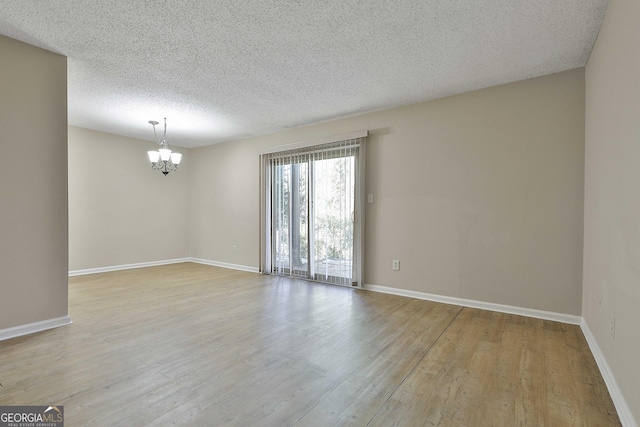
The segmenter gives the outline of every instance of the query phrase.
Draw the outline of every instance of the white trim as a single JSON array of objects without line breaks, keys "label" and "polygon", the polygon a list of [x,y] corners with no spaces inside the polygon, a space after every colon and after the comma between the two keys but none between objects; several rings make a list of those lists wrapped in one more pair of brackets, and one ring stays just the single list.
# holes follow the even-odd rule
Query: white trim
[{"label": "white trim", "polygon": [[175,259],[158,261],[139,263],[120,265],[96,268],[79,270],[69,271],[69,277],[75,276],[108,272],[132,269],[141,268],[179,263],[190,262],[192,258],[181,258],[179,259]]},{"label": "white trim", "polygon": [[69,315],[60,317],[18,326],[0,330],[0,341],[31,334],[42,331],[72,324],[71,319]]},{"label": "white trim", "polygon": [[506,305],[474,300],[445,296],[414,291],[388,287],[375,285],[365,284],[364,289],[384,293],[449,304],[474,308],[524,316],[577,325],[581,324],[581,317],[573,315],[526,308]]},{"label": "white trim", "polygon": [[638,426],[628,405],[607,362],[605,357],[589,327],[584,318],[583,318],[580,326],[606,384],[622,425],[626,427],[636,427]]},{"label": "white trim", "polygon": [[255,267],[233,264],[190,257],[184,258],[167,260],[141,263],[129,264],[105,267],[90,269],[69,271],[69,277],[92,274],[132,269],[181,263],[190,262],[225,268],[255,273],[259,273],[259,268]]},{"label": "white trim", "polygon": [[225,268],[242,271],[254,273],[259,273],[259,268],[255,267],[234,264],[222,262],[208,260],[196,258],[190,258],[189,261],[196,263],[213,266]]},{"label": "white trim", "polygon": [[310,140],[275,146],[265,148],[259,151],[258,154],[262,155],[303,148],[340,141],[344,141],[359,138],[368,137],[368,130],[361,130],[339,135],[332,136]]}]

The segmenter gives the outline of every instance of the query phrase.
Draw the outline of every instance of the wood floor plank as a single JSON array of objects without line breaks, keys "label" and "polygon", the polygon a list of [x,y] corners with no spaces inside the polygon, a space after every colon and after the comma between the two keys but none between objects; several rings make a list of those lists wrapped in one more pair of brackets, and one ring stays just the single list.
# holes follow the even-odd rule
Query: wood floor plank
[{"label": "wood floor plank", "polygon": [[[610,399],[596,398],[590,391],[592,382],[597,380],[598,374],[592,370],[593,357],[587,351],[586,341],[576,346],[576,335],[581,333],[577,326],[465,308],[372,421],[371,426],[415,425],[508,426],[515,425],[580,426],[620,426],[620,421],[610,406]],[[568,336],[575,346],[567,345]]]},{"label": "wood floor plank", "polygon": [[0,342],[0,405],[65,405],[66,426],[102,425],[301,426],[516,426],[615,426],[620,424],[605,385],[579,327],[390,295],[188,263],[69,278],[70,312],[74,325]]}]

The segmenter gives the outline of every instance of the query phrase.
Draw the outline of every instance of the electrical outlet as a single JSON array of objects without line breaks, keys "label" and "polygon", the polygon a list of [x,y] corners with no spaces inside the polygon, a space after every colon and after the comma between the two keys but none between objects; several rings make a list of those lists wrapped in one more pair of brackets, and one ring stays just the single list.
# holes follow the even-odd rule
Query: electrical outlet
[{"label": "electrical outlet", "polygon": [[399,271],[400,269],[400,261],[398,260],[393,260],[392,263],[392,269],[395,271]]},{"label": "electrical outlet", "polygon": [[615,318],[616,317],[612,316],[610,318],[610,331],[609,329],[610,334],[614,339],[615,337]]},{"label": "electrical outlet", "polygon": [[237,246],[235,243],[232,247],[232,249],[233,253],[237,253]]},{"label": "electrical outlet", "polygon": [[367,197],[367,203],[370,204],[374,203],[374,195],[372,194],[368,194]]}]

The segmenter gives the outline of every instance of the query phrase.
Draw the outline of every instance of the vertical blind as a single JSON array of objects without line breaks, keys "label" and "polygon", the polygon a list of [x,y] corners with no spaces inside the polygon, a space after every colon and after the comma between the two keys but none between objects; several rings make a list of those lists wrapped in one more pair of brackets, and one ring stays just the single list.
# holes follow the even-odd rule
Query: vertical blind
[{"label": "vertical blind", "polygon": [[260,158],[261,172],[260,196],[261,214],[261,262],[260,269],[262,273],[282,275],[350,286],[362,286],[363,259],[364,193],[364,155],[366,131],[330,142],[291,148],[263,154]]}]

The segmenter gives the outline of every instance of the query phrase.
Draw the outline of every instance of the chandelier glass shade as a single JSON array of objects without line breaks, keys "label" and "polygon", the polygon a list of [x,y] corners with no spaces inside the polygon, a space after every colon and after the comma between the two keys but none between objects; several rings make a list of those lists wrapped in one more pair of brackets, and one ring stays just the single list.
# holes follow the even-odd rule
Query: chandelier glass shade
[{"label": "chandelier glass shade", "polygon": [[166,117],[164,120],[164,131],[162,137],[158,139],[156,132],[156,127],[159,123],[153,120],[148,122],[153,126],[155,140],[160,148],[156,151],[148,151],[147,154],[153,170],[157,170],[161,172],[166,176],[171,172],[177,170],[180,163],[182,155],[181,153],[173,152],[169,147],[169,141],[166,135]]}]

